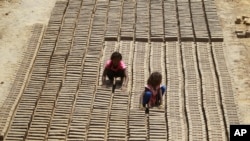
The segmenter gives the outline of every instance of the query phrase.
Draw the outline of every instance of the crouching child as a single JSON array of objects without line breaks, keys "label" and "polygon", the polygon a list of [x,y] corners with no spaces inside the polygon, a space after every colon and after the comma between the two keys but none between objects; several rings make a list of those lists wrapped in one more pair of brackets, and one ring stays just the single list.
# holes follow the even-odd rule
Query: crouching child
[{"label": "crouching child", "polygon": [[166,91],[166,87],[165,85],[161,85],[162,81],[162,75],[158,72],[153,72],[150,76],[147,81],[147,85],[146,85],[144,90],[140,97],[140,101],[139,103],[140,109],[144,109],[146,105],[147,104],[149,108],[156,106],[160,108],[164,107],[163,106],[163,96]]},{"label": "crouching child", "polygon": [[106,82],[106,76],[108,76],[110,84],[112,84],[115,78],[120,77],[121,79],[121,85],[122,85],[121,89],[123,89],[127,88],[128,80],[128,74],[127,69],[125,64],[122,60],[122,56],[119,52],[115,52],[111,54],[110,60],[107,61],[103,72],[102,79],[102,83],[107,85]]}]

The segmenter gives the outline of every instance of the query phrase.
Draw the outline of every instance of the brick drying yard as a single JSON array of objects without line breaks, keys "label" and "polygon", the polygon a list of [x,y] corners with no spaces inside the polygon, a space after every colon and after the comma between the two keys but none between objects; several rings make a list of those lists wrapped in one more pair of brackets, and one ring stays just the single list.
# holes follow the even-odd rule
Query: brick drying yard
[{"label": "brick drying yard", "polygon": [[[40,2],[34,6],[35,2],[6,1],[0,0],[0,22],[0,46],[1,64],[0,91],[0,140],[132,140],[190,140],[205,141],[210,140],[229,141],[229,128],[231,124],[250,124],[249,71],[250,57],[249,38],[244,33],[249,30],[242,20],[237,26],[234,21],[237,16],[250,16],[249,6],[250,2],[241,1],[211,0],[71,0]],[[129,84],[126,91],[117,90],[113,94],[110,88],[101,87],[101,76],[104,64],[114,50],[122,53],[124,62],[128,65]],[[149,76],[154,70],[163,73],[163,84],[167,84],[167,92],[164,98],[164,109],[155,108],[151,109],[148,114],[138,108],[139,97]],[[19,10],[25,10],[26,6],[28,11],[23,18]],[[235,31],[244,31],[240,36],[236,36]],[[15,37],[11,36],[12,31],[19,36]],[[11,61],[3,57],[17,58]],[[42,19],[37,11],[44,14]],[[27,18],[32,12],[34,17]],[[20,22],[20,24],[15,23],[14,19]],[[8,47],[12,50],[6,51]]]}]

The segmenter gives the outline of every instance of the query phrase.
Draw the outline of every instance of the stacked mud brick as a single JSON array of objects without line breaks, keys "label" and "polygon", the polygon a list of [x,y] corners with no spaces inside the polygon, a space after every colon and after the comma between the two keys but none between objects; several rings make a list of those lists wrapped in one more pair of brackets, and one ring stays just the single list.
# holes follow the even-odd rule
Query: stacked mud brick
[{"label": "stacked mud brick", "polygon": [[133,40],[134,35],[135,19],[135,3],[130,1],[124,1],[123,6],[122,19],[121,24],[120,35],[120,39],[123,40]]},{"label": "stacked mud brick", "polygon": [[[164,97],[163,95],[163,105],[162,109],[155,107],[152,109],[150,109],[149,116],[149,121],[148,119],[149,127],[149,140],[156,140],[154,141],[161,140],[167,140],[167,132],[166,127],[167,127],[166,123],[165,112],[165,106],[169,105],[166,103],[165,105],[165,100],[166,93]],[[162,84],[165,85],[166,85],[165,75],[165,71],[166,67],[165,68],[164,50],[165,52],[164,47],[165,47],[163,43],[155,42],[151,42],[150,61],[150,73],[157,71],[161,73],[163,77],[162,80]]]},{"label": "stacked mud brick", "polygon": [[226,121],[226,125],[228,133],[229,133],[229,130],[230,124],[239,124],[238,113],[237,105],[234,100],[235,98],[234,92],[233,92],[231,79],[228,70],[224,54],[224,51],[223,51],[225,47],[224,43],[220,42],[215,42],[213,43],[212,44],[212,51],[214,56],[216,67],[217,75],[220,87],[220,91],[222,99],[222,104],[224,112],[224,116]]},{"label": "stacked mud brick", "polygon": [[135,33],[136,41],[142,41],[146,42],[148,41],[149,33],[149,8],[148,3],[143,0],[138,0],[136,4],[136,25],[135,30],[136,28]]},{"label": "stacked mud brick", "polygon": [[[55,94],[58,89],[61,82],[60,75],[63,73],[53,71],[53,67],[57,64],[52,65],[48,67],[51,62],[52,64],[52,57],[54,53],[56,44],[58,44],[58,37],[60,33],[59,29],[62,28],[63,15],[67,6],[67,2],[57,2],[52,12],[50,21],[48,26],[45,32],[43,40],[35,61],[31,76],[22,96],[21,96],[19,105],[17,107],[11,123],[10,128],[6,136],[5,140],[25,140],[26,138],[31,139],[42,139],[42,140],[46,137],[46,133],[52,112],[54,101],[55,103]],[[52,77],[51,78],[52,73],[57,80],[51,81]],[[49,74],[50,78],[47,78]],[[40,115],[34,115],[35,113]]]},{"label": "stacked mud brick", "polygon": [[211,37],[210,37],[212,42],[222,42],[223,40],[223,35],[222,30],[219,19],[218,18],[216,6],[214,1],[206,0],[208,1],[204,1],[205,11],[207,19],[208,29],[209,27],[209,32]]},{"label": "stacked mud brick", "polygon": [[[250,22],[250,18],[245,16],[239,17],[240,16],[236,17],[235,23],[236,25],[237,23],[235,32],[238,38],[249,38],[250,36],[250,27],[249,29]],[[242,23],[246,25],[244,25],[240,24]]]},{"label": "stacked mud brick", "polygon": [[[78,19],[76,26],[76,30],[74,36],[73,47],[71,52],[69,56],[69,60],[72,60],[68,64],[69,69],[67,69],[67,76],[74,76],[81,80],[75,81],[76,82],[69,81],[67,86],[71,87],[71,90],[64,89],[64,93],[70,93],[74,92],[72,86],[76,86],[77,90],[74,95],[75,99],[72,107],[70,120],[68,124],[67,135],[67,140],[75,140],[77,139],[84,140],[86,136],[85,130],[86,132],[86,126],[88,125],[88,121],[91,107],[91,102],[93,98],[94,94],[94,90],[93,90],[95,82],[94,78],[95,74],[91,80],[86,74],[88,72],[94,71],[96,70],[84,66],[85,64],[85,55],[87,54],[87,50],[89,46],[89,33],[91,33],[92,23],[92,17],[95,10],[95,2],[93,1],[83,0]],[[87,78],[90,80],[86,83]],[[70,96],[72,97],[67,99],[71,99],[74,97]],[[75,83],[78,83],[77,87]]]},{"label": "stacked mud brick", "polygon": [[207,30],[207,26],[204,13],[203,10],[203,8],[202,1],[197,1],[191,0],[191,10],[192,16],[193,28],[195,36],[195,40],[198,42],[208,42],[209,40],[209,35]]},{"label": "stacked mud brick", "polygon": [[164,22],[164,27],[165,41],[177,41],[178,39],[178,25],[177,16],[176,5],[175,1],[166,1],[164,0],[163,3],[164,7],[163,5],[164,15],[163,14]]},{"label": "stacked mud brick", "polygon": [[182,62],[180,46],[177,42],[166,42],[166,61],[167,75],[168,83],[167,87],[166,104],[166,108],[167,114],[166,114],[168,134],[168,139],[171,140],[187,140],[188,131],[187,133],[188,128],[186,121],[187,120],[185,109],[184,88],[184,78],[182,66]]},{"label": "stacked mud brick", "polygon": [[[113,94],[112,100],[112,104],[110,108],[109,124],[108,131],[108,140],[128,140],[128,130],[129,132],[128,125],[128,121],[130,97],[129,92],[130,87],[128,84],[127,91],[121,91],[117,85],[117,88]],[[129,79],[132,79],[132,74],[131,69],[132,71],[132,66],[133,46],[132,42],[126,41],[122,41],[119,46],[120,46],[118,50],[123,56],[123,60],[127,67],[128,74]],[[131,83],[132,82],[128,83],[131,84]]]},{"label": "stacked mud brick", "polygon": [[[77,87],[81,78],[83,54],[80,52],[81,48],[76,46],[76,42],[74,42],[74,36],[76,29],[77,19],[79,18],[79,14],[82,2],[80,0],[76,1],[69,1],[68,6],[65,12],[64,16],[64,20],[62,25],[61,32],[58,38],[58,43],[54,52],[50,65],[51,75],[51,79],[47,82],[59,82],[59,87],[57,90],[57,85],[53,86],[53,83],[47,87],[48,93],[45,91],[43,91],[41,101],[39,101],[37,107],[45,105],[47,99],[54,100],[52,105],[47,103],[47,107],[52,109],[52,113],[49,119],[47,114],[46,117],[48,120],[49,127],[45,130],[47,135],[45,139],[52,140],[65,140],[67,136],[68,132],[68,128],[69,120],[67,120],[71,117],[73,108],[72,109],[75,99],[74,99],[77,94]],[[41,114],[39,108],[35,111],[34,116],[39,117]],[[28,131],[32,133],[36,133],[37,129],[33,128]],[[38,122],[33,122],[32,124],[37,125],[42,124],[42,122],[38,124]],[[33,134],[29,135],[32,136],[36,136]],[[50,97],[53,95],[54,97]]]},{"label": "stacked mud brick", "polygon": [[109,113],[109,107],[111,103],[111,99],[110,90],[104,89],[97,85],[99,75],[100,63],[101,56],[104,46],[104,39],[106,27],[107,15],[108,6],[109,2],[107,1],[96,1],[95,8],[95,12],[94,16],[92,20],[92,28],[90,36],[89,41],[87,52],[84,62],[84,66],[83,79],[86,82],[83,82],[85,89],[83,97],[86,96],[92,97],[86,104],[90,105],[90,111],[86,113],[84,111],[87,120],[85,128],[85,140],[106,140],[107,128],[107,124]]},{"label": "stacked mud brick", "polygon": [[[70,0],[66,2],[56,2],[39,48],[34,49],[40,37],[42,26],[38,26],[29,49],[32,48],[27,60],[33,59],[31,53],[38,50],[33,64],[25,65],[22,73],[30,67],[30,74],[26,75],[27,83],[23,85],[24,73],[16,76],[21,80],[15,83],[13,95],[7,98],[6,105],[0,108],[0,128],[3,133],[0,138],[7,140],[145,140],[228,140],[229,124],[239,124],[236,105],[231,81],[224,57],[224,49],[223,38],[214,1],[189,0],[147,1],[142,0],[134,1],[110,1]],[[129,80],[127,91],[116,90],[112,94],[111,87],[105,88],[100,86],[102,73],[106,62],[114,51],[119,51],[122,55],[128,70]],[[163,76],[163,84],[167,83],[167,90],[164,109],[151,108],[148,114],[139,109],[139,99],[149,76],[154,71],[160,71]],[[116,41],[104,41],[108,38]],[[164,37],[167,43],[162,43]],[[19,94],[20,98],[13,98]],[[196,36],[196,42],[192,42]],[[178,37],[180,40],[177,44]],[[208,41],[212,43],[204,43]]]},{"label": "stacked mud brick", "polygon": [[134,55],[133,70],[133,82],[131,98],[131,103],[129,117],[129,123],[128,121],[129,127],[129,140],[146,140],[148,137],[147,123],[147,119],[143,110],[139,110],[139,99],[142,92],[146,83],[146,82],[148,75],[148,65],[147,56],[148,44],[146,43],[140,42],[136,42],[135,47]]},{"label": "stacked mud brick", "polygon": [[130,98],[127,92],[124,92],[118,89],[117,89],[113,95],[112,104],[110,108],[110,114],[108,124],[108,140],[127,140],[128,136],[128,130],[129,132],[128,126],[129,102],[129,98]]},{"label": "stacked mud brick", "polygon": [[180,40],[183,41],[193,41],[194,39],[192,24],[191,16],[190,13],[189,2],[187,1],[178,1],[177,4],[178,11],[178,15],[180,26],[179,24],[180,32]]},{"label": "stacked mud brick", "polygon": [[217,79],[215,71],[214,73],[215,67],[213,61],[211,48],[209,44],[210,43],[205,43],[197,42],[197,51],[199,62],[199,66],[201,73],[202,86],[203,104],[204,104],[207,122],[208,134],[209,138],[211,138],[217,140],[227,140],[225,125],[225,123],[223,119],[223,108],[220,106],[222,105],[220,97],[219,86],[217,82]]},{"label": "stacked mud brick", "polygon": [[98,85],[95,94],[95,98],[93,102],[93,108],[91,111],[91,112],[88,123],[88,129],[86,133],[87,135],[87,140],[105,140],[107,137],[108,125],[110,113],[110,108],[112,101],[112,97],[110,89],[102,88],[99,86]]},{"label": "stacked mud brick", "polygon": [[[40,44],[39,43],[43,34],[42,34],[44,29],[42,24],[35,24],[32,31],[32,35],[28,44],[27,50],[28,50],[24,55],[24,57],[22,61],[21,66],[18,70],[18,74],[15,77],[15,79],[13,85],[9,94],[5,101],[4,100],[3,105],[0,110],[0,140],[3,140],[8,127],[11,122],[11,118],[18,103],[18,101],[20,97],[20,92],[23,92],[23,89],[26,85],[26,79],[31,75],[27,75],[27,72],[31,72],[32,64],[29,64],[35,60],[32,59],[34,59]],[[14,140],[19,138],[12,137]]]},{"label": "stacked mud brick", "polygon": [[183,42],[181,46],[182,53],[183,59],[183,63],[185,82],[184,80],[185,88],[185,93],[186,107],[188,123],[189,127],[188,132],[190,141],[191,140],[206,140],[207,136],[208,135],[204,134],[206,131],[206,126],[203,108],[202,101],[201,92],[202,88],[201,90],[202,85],[201,84],[198,70],[194,44],[191,42]]},{"label": "stacked mud brick", "polygon": [[121,14],[121,8],[122,10],[121,3],[122,5],[121,1],[110,1],[109,4],[108,16],[106,29],[105,38],[106,42],[108,40],[113,41],[117,41],[119,33],[120,28]]},{"label": "stacked mud brick", "polygon": [[154,1],[150,1],[150,32],[151,30],[150,37],[151,41],[156,41],[163,42],[164,38],[163,21],[162,1],[160,0],[156,0]]}]

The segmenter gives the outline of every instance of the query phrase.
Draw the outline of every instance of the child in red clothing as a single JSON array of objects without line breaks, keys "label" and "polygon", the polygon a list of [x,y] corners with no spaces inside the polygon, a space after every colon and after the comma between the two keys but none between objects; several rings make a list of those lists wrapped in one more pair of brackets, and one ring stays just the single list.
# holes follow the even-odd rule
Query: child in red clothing
[{"label": "child in red clothing", "polygon": [[166,90],[166,86],[162,85],[162,86],[160,85],[162,81],[162,75],[158,72],[153,72],[150,76],[147,81],[147,86],[146,84],[144,92],[141,94],[140,98],[140,102],[139,104],[141,109],[143,109],[147,103],[149,108],[152,107],[156,106],[160,108],[162,108],[163,107],[162,98]]},{"label": "child in red clothing", "polygon": [[112,83],[116,77],[121,77],[121,82],[122,86],[121,88],[123,89],[127,87],[128,81],[128,74],[125,63],[122,60],[122,56],[119,52],[116,52],[112,53],[110,60],[107,61],[105,67],[104,71],[103,72],[102,78],[102,82],[104,85],[106,81],[106,77],[107,75],[111,83]]}]

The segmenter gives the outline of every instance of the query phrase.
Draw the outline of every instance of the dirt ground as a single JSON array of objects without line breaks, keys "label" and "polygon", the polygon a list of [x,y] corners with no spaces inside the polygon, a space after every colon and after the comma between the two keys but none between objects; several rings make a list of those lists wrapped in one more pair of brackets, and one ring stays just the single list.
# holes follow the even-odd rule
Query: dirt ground
[{"label": "dirt ground", "polygon": [[[28,41],[31,34],[32,24],[39,23],[47,24],[50,16],[51,11],[54,6],[56,0],[43,0],[39,1],[29,0],[0,0],[0,69],[0,106],[1,106],[9,92],[15,75],[22,59],[22,53],[26,51]],[[236,26],[234,23],[236,16],[250,16],[250,0],[215,0],[217,5],[218,13],[223,28],[223,32],[225,39],[225,55],[230,73],[235,94],[239,109],[241,124],[250,124],[250,38],[238,39],[234,34]]]},{"label": "dirt ground", "polygon": [[235,30],[241,29],[244,30],[250,29],[250,28],[243,24],[237,25],[234,23],[237,16],[246,16],[250,17],[250,0],[216,0],[217,9],[219,18],[220,18],[221,24],[223,28],[223,33],[226,46],[224,51],[227,62],[228,69],[230,73],[234,91],[236,97],[235,98],[239,108],[239,116],[241,124],[250,124],[250,38],[236,38]]},{"label": "dirt ground", "polygon": [[21,62],[23,57],[22,54],[26,50],[29,39],[31,35],[32,25],[36,23],[40,23],[47,24],[50,17],[51,12],[56,0],[44,0],[40,1],[28,0],[0,0],[0,69],[0,107],[4,100],[9,93],[11,87],[13,82],[14,77]]}]

